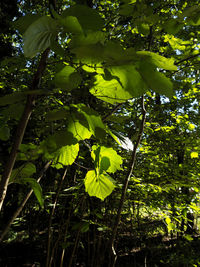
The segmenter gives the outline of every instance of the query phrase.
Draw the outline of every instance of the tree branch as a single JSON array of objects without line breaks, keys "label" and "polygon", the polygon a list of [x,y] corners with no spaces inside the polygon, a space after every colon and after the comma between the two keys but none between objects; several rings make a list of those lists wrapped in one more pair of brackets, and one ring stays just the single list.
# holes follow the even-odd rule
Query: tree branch
[{"label": "tree branch", "polygon": [[200,53],[198,53],[198,54],[190,56],[181,60],[177,62],[175,62],[175,65],[177,65],[185,61],[187,61],[196,57],[200,56]]}]

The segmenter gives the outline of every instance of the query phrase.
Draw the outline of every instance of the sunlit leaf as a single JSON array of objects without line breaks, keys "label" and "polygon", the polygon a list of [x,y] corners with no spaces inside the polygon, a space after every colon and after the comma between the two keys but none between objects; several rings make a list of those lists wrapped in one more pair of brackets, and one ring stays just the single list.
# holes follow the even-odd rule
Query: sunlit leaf
[{"label": "sunlit leaf", "polygon": [[107,172],[113,173],[121,169],[122,159],[117,153],[114,149],[102,146],[93,146],[91,155],[95,162],[95,167],[99,169],[98,173],[100,173],[100,174],[106,171]]},{"label": "sunlit leaf", "polygon": [[89,127],[86,127],[81,123],[80,122],[75,116],[71,116],[73,117],[69,118],[68,124],[67,128],[69,132],[73,134],[74,138],[78,139],[76,140],[80,140],[89,139],[91,137],[92,133],[89,129]]},{"label": "sunlit leaf", "polygon": [[123,66],[118,66],[107,68],[107,73],[104,75],[96,75],[96,81],[93,88],[89,91],[95,96],[107,102],[112,103],[120,103],[125,101],[131,98],[141,96],[145,92],[146,86],[139,72],[137,71],[135,66],[131,65],[121,65]]},{"label": "sunlit leaf", "polygon": [[62,70],[55,75],[55,82],[56,86],[57,86],[65,90],[67,90],[69,91],[75,88],[77,88],[81,81],[81,77],[79,73],[77,72],[76,72],[75,68],[74,68],[70,66],[65,66]]},{"label": "sunlit leaf", "polygon": [[77,144],[69,146],[65,146],[60,149],[56,152],[55,151],[55,156],[53,161],[52,163],[52,167],[54,167],[58,169],[62,168],[67,165],[72,165],[76,158],[78,154],[79,150],[79,145],[77,142]]},{"label": "sunlit leaf", "polygon": [[[86,107],[88,106],[82,105],[78,105],[78,110],[85,118],[88,124],[90,130],[93,134],[95,136],[100,139],[104,139],[106,134],[106,128],[104,124],[101,119],[101,118],[98,113],[91,108]],[[80,120],[80,123],[82,123],[83,120]]]},{"label": "sunlit leaf", "polygon": [[173,93],[173,85],[172,83],[164,74],[157,71],[152,67],[152,65],[145,62],[143,63],[141,63],[140,70],[140,72],[144,80],[150,89],[160,94],[162,94],[168,97],[172,97]]},{"label": "sunlit leaf", "polygon": [[191,152],[190,157],[193,158],[198,158],[198,152]]},{"label": "sunlit leaf", "polygon": [[174,60],[172,58],[168,58],[164,57],[152,52],[148,51],[139,51],[138,50],[137,55],[141,56],[142,60],[148,60],[157,67],[160,68],[162,68],[166,70],[177,70],[177,66],[174,65]]},{"label": "sunlit leaf", "polygon": [[102,174],[97,177],[96,174],[97,173],[93,170],[87,172],[84,182],[85,183],[85,187],[86,193],[87,191],[90,196],[94,196],[102,200],[103,200],[108,196],[111,194],[115,187],[114,180],[107,174]]}]

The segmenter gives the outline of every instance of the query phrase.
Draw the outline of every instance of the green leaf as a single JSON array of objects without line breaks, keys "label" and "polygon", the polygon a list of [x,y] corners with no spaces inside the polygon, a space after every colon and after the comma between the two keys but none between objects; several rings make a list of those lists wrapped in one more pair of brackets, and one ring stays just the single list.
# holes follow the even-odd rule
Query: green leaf
[{"label": "green leaf", "polygon": [[174,19],[174,18],[170,20],[166,22],[165,22],[164,26],[164,30],[168,33],[171,34],[175,34],[177,33],[183,28],[184,24],[179,22],[179,20],[178,19]]},{"label": "green leaf", "polygon": [[78,20],[84,31],[85,30],[92,30],[96,31],[97,30],[101,30],[104,25],[104,21],[96,10],[93,9],[88,7],[85,5],[75,5],[67,9],[63,12],[62,17],[65,18],[68,16],[73,16],[77,17]]},{"label": "green leaf", "polygon": [[4,141],[7,141],[9,139],[10,135],[10,130],[8,126],[4,125],[5,126],[0,127],[0,139]]},{"label": "green leaf", "polygon": [[41,15],[37,14],[28,14],[24,16],[13,22],[14,25],[21,34],[25,34],[24,33],[31,24],[40,18],[41,18]]},{"label": "green leaf", "polygon": [[4,106],[10,104],[11,104],[22,101],[23,100],[27,97],[26,96],[24,93],[20,92],[16,92],[16,93],[6,95],[2,97],[0,97],[0,106]]},{"label": "green leaf", "polygon": [[95,64],[100,63],[104,61],[104,59],[102,56],[104,52],[104,48],[101,43],[98,43],[94,44],[89,44],[91,45],[77,47],[72,49],[72,52],[76,54],[76,56],[82,63],[89,64]]},{"label": "green leaf", "polygon": [[24,164],[18,168],[14,169],[13,170],[11,174],[10,181],[8,182],[13,183],[11,182],[21,183],[21,179],[24,178],[32,176],[32,174],[36,173],[36,168],[34,164],[29,162]]},{"label": "green leaf", "polygon": [[195,125],[191,123],[188,125],[188,129],[191,131],[195,129]]},{"label": "green leaf", "polygon": [[102,200],[103,200],[108,196],[111,194],[115,187],[114,180],[107,174],[102,174],[97,177],[96,174],[97,173],[93,170],[87,172],[84,182],[85,183],[85,187],[86,193],[87,191],[90,196],[94,196]]},{"label": "green leaf", "polygon": [[[85,118],[88,124],[89,128],[93,135],[100,139],[104,139],[106,134],[106,127],[102,121],[101,118],[98,113],[91,108],[89,108],[82,104],[83,105],[79,104],[81,105],[77,105],[78,109],[78,113],[79,111]],[[81,119],[80,122],[81,124]]]},{"label": "green leaf", "polygon": [[65,66],[61,71],[56,74],[55,78],[55,82],[56,86],[60,87],[62,89],[67,90],[69,91],[78,87],[81,82],[81,77],[79,73],[75,71],[77,70],[76,69],[70,66]]},{"label": "green leaf", "polygon": [[[16,120],[20,119],[24,109],[24,105],[21,103],[20,105],[17,103],[13,104],[11,104],[3,109],[2,108],[1,113],[6,119],[10,120],[8,119],[16,119]],[[24,97],[21,99],[24,99],[25,95]]]},{"label": "green leaf", "polygon": [[193,158],[198,158],[198,152],[191,152],[190,157]]},{"label": "green leaf", "polygon": [[70,113],[69,110],[69,108],[65,107],[65,109],[55,110],[52,111],[47,113],[46,117],[46,121],[51,121],[60,120],[68,117]]},{"label": "green leaf", "polygon": [[56,151],[54,155],[55,155],[54,159],[52,163],[52,167],[55,167],[57,169],[63,168],[63,166],[70,165],[72,165],[76,158],[78,154],[79,150],[79,145],[77,142],[77,144],[69,146],[65,146],[60,149],[57,151]]},{"label": "green leaf", "polygon": [[54,39],[56,35],[56,28],[57,26],[56,21],[49,17],[45,16],[43,16],[31,24],[25,32],[23,37],[24,39],[24,53],[26,57],[28,57],[33,58],[38,52],[42,52],[49,47],[51,43],[51,39]]},{"label": "green leaf", "polygon": [[85,122],[84,125],[78,120],[76,116],[72,115],[71,114],[71,118],[69,118],[68,124],[67,128],[69,132],[71,132],[76,139],[79,140],[89,139],[91,137],[92,133],[89,129],[90,128],[85,125]]},{"label": "green leaf", "polygon": [[152,65],[146,62],[140,64],[140,72],[144,80],[150,89],[160,94],[166,95],[168,97],[172,97],[173,93],[173,85],[172,83],[164,74],[157,71],[152,67]]},{"label": "green leaf", "polygon": [[107,172],[113,173],[117,171],[117,170],[121,170],[122,159],[121,156],[118,155],[116,151],[111,148],[106,147],[102,146],[93,146],[92,149],[91,155],[95,162],[95,166],[98,170],[96,171],[100,174],[106,171]]},{"label": "green leaf", "polygon": [[139,72],[137,71],[135,66],[131,65],[123,65],[121,66],[116,66],[107,68],[107,72],[110,76],[108,74],[102,75],[99,74],[94,77],[96,77],[96,81],[93,88],[90,89],[90,93],[106,102],[113,104],[116,103],[120,103],[125,101],[131,98],[140,96],[146,91],[146,86]]},{"label": "green leaf", "polygon": [[162,68],[166,70],[177,70],[177,68],[174,64],[174,60],[171,58],[166,58],[155,53],[147,51],[139,51],[135,53],[140,56],[142,60],[147,60],[154,65],[159,68]]},{"label": "green leaf", "polygon": [[73,36],[71,41],[70,43],[70,47],[73,48],[77,47],[90,45],[100,43],[102,43],[105,39],[106,34],[105,33],[100,31],[95,31],[97,32],[89,32],[85,34],[81,34]]},{"label": "green leaf", "polygon": [[83,33],[82,27],[81,26],[78,20],[75,16],[69,16],[59,19],[59,21],[64,27],[66,31],[72,33],[76,34],[80,34]]},{"label": "green leaf", "polygon": [[187,241],[191,241],[195,239],[191,236],[192,235],[187,234],[183,236]]},{"label": "green leaf", "polygon": [[44,206],[44,199],[42,193],[42,189],[40,185],[35,179],[31,178],[23,178],[22,181],[22,183],[28,183],[31,187],[42,209]]},{"label": "green leaf", "polygon": [[[78,141],[75,137],[73,133],[68,131],[67,129],[63,130],[58,131],[54,134],[48,137],[45,141],[41,143],[41,148],[43,151],[45,155],[45,152],[47,157],[50,152],[50,154],[53,153],[62,147],[68,145],[74,145],[78,143]],[[52,154],[51,157],[49,158],[52,158]]]}]

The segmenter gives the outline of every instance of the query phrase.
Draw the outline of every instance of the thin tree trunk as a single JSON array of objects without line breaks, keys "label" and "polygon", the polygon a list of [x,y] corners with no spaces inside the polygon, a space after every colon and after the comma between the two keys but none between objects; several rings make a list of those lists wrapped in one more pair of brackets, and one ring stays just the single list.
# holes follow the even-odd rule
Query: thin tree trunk
[{"label": "thin tree trunk", "polygon": [[[0,239],[0,243],[3,240],[9,229],[14,220],[18,217],[23,208],[30,197],[32,195],[33,191],[34,190],[30,190],[29,192],[18,208],[14,213],[13,215],[6,226],[2,233]],[[51,164],[51,162],[50,162],[46,163],[46,164],[42,170],[40,175],[38,179],[37,180],[38,184],[39,183],[44,174]]]},{"label": "thin tree trunk", "polygon": [[[36,94],[32,94],[27,96],[26,104],[21,118],[18,125],[14,139],[14,141],[11,152],[9,158],[5,167],[5,170],[2,176],[0,184],[0,211],[1,211],[7,191],[8,183],[15,163],[17,155],[17,153],[22,142],[27,125],[27,124],[29,120],[34,106],[36,97]],[[50,49],[46,49],[43,53],[40,60],[37,71],[36,72],[33,78],[32,87],[31,85],[31,90],[35,90],[39,88],[41,79],[42,76],[46,67],[46,63]]]},{"label": "thin tree trunk", "polygon": [[115,264],[117,257],[114,246],[114,242],[116,237],[118,225],[119,225],[121,214],[123,206],[125,199],[127,189],[130,178],[132,175],[135,164],[136,159],[136,155],[137,149],[141,141],[142,136],[144,128],[146,116],[146,112],[144,104],[144,96],[142,96],[142,120],[141,122],[139,134],[136,142],[134,146],[131,158],[129,170],[128,174],[124,182],[122,192],[120,201],[118,209],[116,218],[114,224],[111,236],[109,242],[109,258],[110,262],[109,266],[111,267],[115,266]]},{"label": "thin tree trunk", "polygon": [[52,228],[52,222],[55,211],[59,196],[60,192],[62,188],[63,183],[67,173],[67,168],[66,168],[60,182],[60,184],[57,191],[54,202],[52,210],[50,216],[49,220],[48,235],[47,250],[46,267],[51,266],[52,260],[53,262],[52,253],[50,257],[51,243],[52,235],[52,231],[51,226]]}]

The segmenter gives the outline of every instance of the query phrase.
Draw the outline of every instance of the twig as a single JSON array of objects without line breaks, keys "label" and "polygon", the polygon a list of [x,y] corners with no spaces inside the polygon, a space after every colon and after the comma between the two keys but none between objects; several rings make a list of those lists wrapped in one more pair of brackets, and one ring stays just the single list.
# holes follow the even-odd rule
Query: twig
[{"label": "twig", "polygon": [[175,62],[175,65],[177,65],[185,61],[187,61],[196,57],[200,56],[200,53],[198,53],[198,54],[190,56],[181,60],[177,62]]},{"label": "twig", "polygon": [[116,112],[118,108],[123,104],[121,103],[119,104],[118,104],[106,115],[102,118],[102,121],[108,120],[106,119],[112,115],[112,114]]}]

